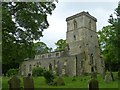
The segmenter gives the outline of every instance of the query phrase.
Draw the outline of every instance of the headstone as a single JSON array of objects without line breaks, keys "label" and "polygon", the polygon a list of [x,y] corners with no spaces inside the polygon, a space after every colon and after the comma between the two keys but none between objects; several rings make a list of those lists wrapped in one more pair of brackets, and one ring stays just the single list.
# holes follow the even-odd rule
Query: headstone
[{"label": "headstone", "polygon": [[8,82],[9,86],[9,90],[14,90],[15,89],[20,90],[20,80],[15,74]]},{"label": "headstone", "polygon": [[65,83],[62,77],[59,76],[55,81],[54,79],[53,85],[60,86],[66,85],[65,84]]},{"label": "headstone", "polygon": [[120,80],[120,69],[119,67],[118,74],[118,80]]},{"label": "headstone", "polygon": [[97,79],[93,78],[89,81],[89,90],[99,90],[99,83]]},{"label": "headstone", "polygon": [[28,76],[23,78],[24,88],[24,90],[34,90],[34,82],[32,77],[31,74],[28,74]]},{"label": "headstone", "polygon": [[120,90],[120,67],[118,70],[118,90]]},{"label": "headstone", "polygon": [[97,78],[97,73],[96,72],[92,72],[91,74],[91,78]]},{"label": "headstone", "polygon": [[105,81],[106,83],[110,83],[108,82],[112,81],[112,78],[110,74],[111,73],[107,73],[105,76],[104,82]]},{"label": "headstone", "polygon": [[72,81],[76,81],[76,77],[74,76],[72,80]]}]

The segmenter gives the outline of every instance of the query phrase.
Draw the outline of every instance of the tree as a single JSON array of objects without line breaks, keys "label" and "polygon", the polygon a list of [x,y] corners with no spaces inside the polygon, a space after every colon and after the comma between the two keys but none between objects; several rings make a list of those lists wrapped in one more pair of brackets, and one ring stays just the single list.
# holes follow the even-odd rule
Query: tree
[{"label": "tree", "polygon": [[51,49],[53,48],[49,48],[44,42],[36,42],[38,43],[34,43],[35,54],[42,54],[46,53],[51,52]]},{"label": "tree", "polygon": [[49,25],[47,19],[47,15],[49,14],[51,15],[53,10],[55,9],[55,5],[54,2],[3,2],[2,5],[2,42],[3,40],[2,45],[2,59],[3,73],[7,73],[5,72],[10,68],[18,68],[20,63],[26,58],[29,57],[29,58],[34,57],[35,51],[32,49],[34,45],[33,41],[36,40],[40,40],[40,37],[43,36],[42,33],[44,29],[48,28]]},{"label": "tree", "polygon": [[[110,15],[109,23],[110,23],[112,28],[114,31],[114,35],[112,39],[111,40],[112,44],[114,48],[115,53],[114,51],[115,55],[115,58],[119,64],[120,62],[120,3],[119,1],[118,6],[115,10],[115,14],[117,18],[114,18],[113,15]],[[119,67],[120,67],[120,66],[119,65]]]},{"label": "tree", "polygon": [[105,61],[106,67],[108,69],[109,69],[113,80],[114,80],[112,72],[111,68],[112,70],[112,65],[115,64],[116,64],[116,62],[114,58],[115,58],[114,52],[114,48],[111,41],[111,37],[112,39],[114,35],[114,29],[113,31],[111,25],[109,25],[104,27],[103,27],[101,31],[98,32],[100,47],[102,52],[101,53]]},{"label": "tree", "polygon": [[108,22],[111,24],[102,28],[104,29],[102,29],[102,30],[98,32],[100,46],[101,48],[102,54],[105,60],[106,64],[110,65],[109,66],[109,69],[113,80],[114,80],[112,72],[112,69],[116,69],[117,68],[118,70],[118,65],[120,65],[120,58],[119,60],[120,56],[120,51],[119,53],[120,49],[120,3],[119,3],[117,8],[115,10],[115,14],[117,17],[118,18],[113,18],[113,15],[110,15],[110,18]]},{"label": "tree", "polygon": [[59,40],[54,44],[58,47],[54,50],[58,51],[61,50],[65,50],[65,48],[67,45],[66,40],[61,39]]}]

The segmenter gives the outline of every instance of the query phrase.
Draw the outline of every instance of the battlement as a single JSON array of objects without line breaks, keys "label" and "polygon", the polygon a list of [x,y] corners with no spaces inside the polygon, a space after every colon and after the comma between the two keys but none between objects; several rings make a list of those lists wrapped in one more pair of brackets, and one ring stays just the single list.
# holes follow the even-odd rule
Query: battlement
[{"label": "battlement", "polygon": [[87,12],[83,11],[83,12],[73,15],[67,18],[66,17],[66,21],[68,21],[81,16],[84,15],[85,15],[90,18],[97,22],[97,19],[91,15],[90,16],[89,12]]}]

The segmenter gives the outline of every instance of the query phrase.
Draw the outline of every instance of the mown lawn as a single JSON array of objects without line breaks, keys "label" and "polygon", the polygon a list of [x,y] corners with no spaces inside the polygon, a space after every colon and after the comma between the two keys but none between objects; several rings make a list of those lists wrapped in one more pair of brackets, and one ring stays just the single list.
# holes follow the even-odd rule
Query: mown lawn
[{"label": "mown lawn", "polygon": [[[90,80],[90,76],[78,76],[80,77],[76,77],[76,81],[72,81],[73,77],[63,77],[63,78],[65,82],[65,86],[50,86],[45,83],[45,81],[44,77],[34,77],[34,82],[35,88],[87,88],[88,86],[88,81]],[[102,76],[98,75],[97,80],[98,78],[99,83],[99,87],[102,88],[118,88],[118,86],[117,73],[114,73],[114,75],[115,81],[111,81],[110,83],[105,83],[103,79],[102,80]],[[8,84],[7,84],[9,79],[11,78],[8,77],[3,77],[2,80],[2,88],[8,88]],[[23,87],[23,79],[24,78],[20,77],[21,81],[21,87]]]}]

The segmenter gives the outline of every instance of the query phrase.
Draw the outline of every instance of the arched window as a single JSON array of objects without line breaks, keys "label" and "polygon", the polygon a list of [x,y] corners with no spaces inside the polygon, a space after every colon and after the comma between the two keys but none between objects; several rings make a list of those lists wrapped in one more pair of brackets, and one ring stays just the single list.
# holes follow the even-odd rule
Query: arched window
[{"label": "arched window", "polygon": [[78,28],[77,27],[77,23],[75,19],[73,23],[74,25],[74,29]]},{"label": "arched window", "polygon": [[29,71],[32,71],[32,65],[30,63],[29,67]]},{"label": "arched window", "polygon": [[48,58],[51,58],[51,54],[50,55],[49,53]]},{"label": "arched window", "polygon": [[88,27],[91,31],[91,20],[89,20],[89,27]]},{"label": "arched window", "polygon": [[93,64],[93,54],[91,54],[90,57],[90,64]]},{"label": "arched window", "polygon": [[74,40],[76,40],[76,35],[72,36],[74,37]]}]

